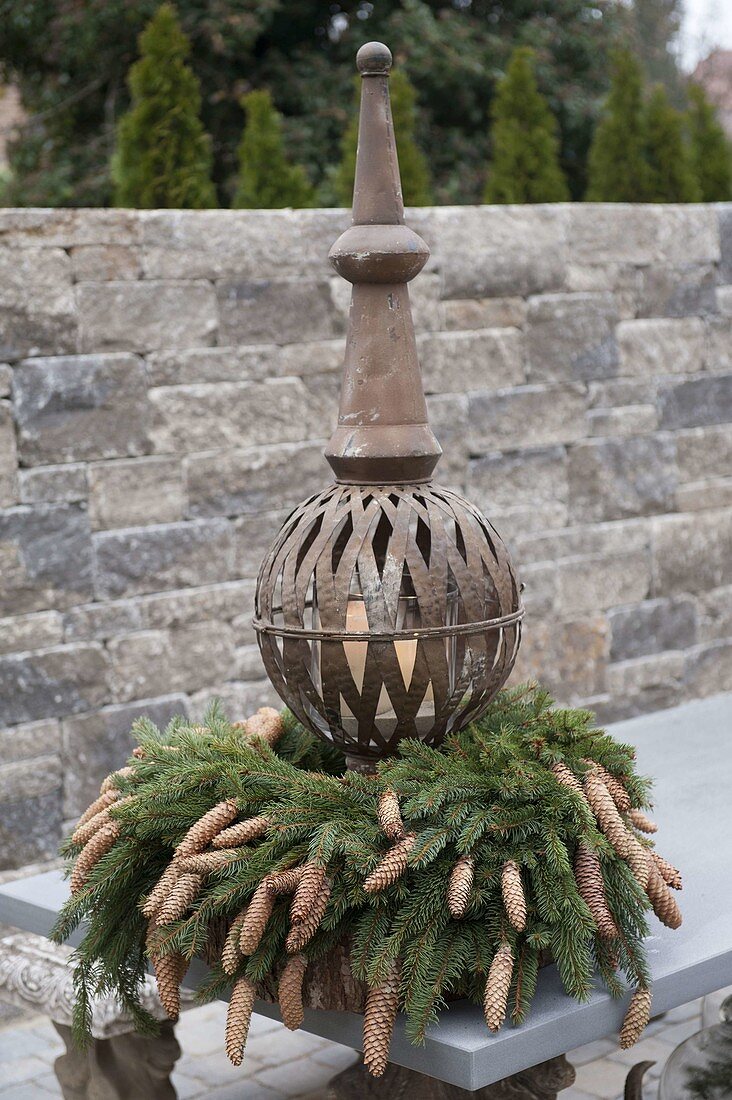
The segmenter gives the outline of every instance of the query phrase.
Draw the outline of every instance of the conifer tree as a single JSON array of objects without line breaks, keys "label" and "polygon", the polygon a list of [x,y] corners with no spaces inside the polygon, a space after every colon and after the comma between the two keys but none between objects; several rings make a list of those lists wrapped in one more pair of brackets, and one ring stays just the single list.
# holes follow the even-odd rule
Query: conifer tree
[{"label": "conifer tree", "polygon": [[644,155],[644,124],[641,71],[637,60],[629,50],[623,49],[614,52],[610,92],[604,106],[602,117],[596,128],[589,155],[586,201],[601,202],[643,202],[647,195],[647,167]]},{"label": "conifer tree", "polygon": [[689,89],[690,106],[687,115],[687,125],[692,165],[699,185],[701,202],[729,201],[732,197],[732,151],[723,130],[716,117],[713,107],[700,86],[692,84]]},{"label": "conifer tree", "polygon": [[484,201],[491,203],[553,202],[569,200],[567,183],[559,163],[559,144],[557,124],[546,101],[539,91],[533,67],[533,51],[524,46],[513,51],[504,76],[498,85],[492,108],[492,136],[493,154]]},{"label": "conifer tree", "polygon": [[237,208],[274,208],[311,206],[313,202],[313,190],[302,166],[289,164],[284,151],[281,116],[274,106],[269,90],[254,90],[242,99],[247,118],[239,149],[239,179],[233,205]]},{"label": "conifer tree", "polygon": [[[419,206],[430,205],[433,200],[429,170],[426,159],[416,141],[417,101],[415,89],[404,72],[398,69],[391,72],[389,81],[392,113],[404,202],[407,206]],[[360,96],[360,78],[357,82],[356,111],[343,137],[341,162],[335,176],[335,186],[340,204],[349,208],[352,202],[358,137],[358,103]]]},{"label": "conifer tree", "polygon": [[186,62],[191,46],[180,28],[173,5],[164,3],[139,37],[140,58],[130,69],[129,82],[132,99],[131,109],[120,119],[117,132],[117,144],[111,167],[115,188],[114,205],[144,208],[203,208],[217,206],[212,176],[212,157],[210,143],[200,119],[201,96],[198,79]]},{"label": "conifer tree", "polygon": [[693,171],[688,150],[683,139],[683,117],[670,103],[664,86],[659,84],[654,87],[647,105],[645,124],[645,150],[648,168],[646,199],[652,202],[695,202],[700,198],[700,190]]}]

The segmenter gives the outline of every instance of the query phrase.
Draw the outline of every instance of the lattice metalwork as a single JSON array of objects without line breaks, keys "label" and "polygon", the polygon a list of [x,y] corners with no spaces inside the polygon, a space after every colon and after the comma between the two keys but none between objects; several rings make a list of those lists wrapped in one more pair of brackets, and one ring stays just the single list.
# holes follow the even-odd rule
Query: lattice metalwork
[{"label": "lattice metalwork", "polygon": [[518,651],[522,613],[519,590],[507,550],[497,532],[477,510],[453,492],[433,485],[368,486],[336,484],[301,504],[288,518],[263,564],[257,586],[255,627],[267,672],[279,694],[301,721],[357,758],[368,762],[393,751],[400,738],[416,737],[432,745],[480,715],[508,677]]}]

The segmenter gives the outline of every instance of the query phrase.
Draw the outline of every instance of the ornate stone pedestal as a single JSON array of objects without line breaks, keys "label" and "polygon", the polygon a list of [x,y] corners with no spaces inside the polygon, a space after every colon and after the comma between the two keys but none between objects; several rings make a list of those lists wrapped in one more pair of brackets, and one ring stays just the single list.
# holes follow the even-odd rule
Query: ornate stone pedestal
[{"label": "ornate stone pedestal", "polygon": [[328,1089],[327,1100],[415,1100],[465,1100],[472,1097],[478,1100],[556,1100],[560,1091],[572,1085],[575,1079],[575,1072],[564,1056],[560,1056],[473,1092],[445,1083],[412,1070],[390,1064],[381,1078],[376,1079],[368,1075],[361,1064],[351,1067],[334,1078]]}]

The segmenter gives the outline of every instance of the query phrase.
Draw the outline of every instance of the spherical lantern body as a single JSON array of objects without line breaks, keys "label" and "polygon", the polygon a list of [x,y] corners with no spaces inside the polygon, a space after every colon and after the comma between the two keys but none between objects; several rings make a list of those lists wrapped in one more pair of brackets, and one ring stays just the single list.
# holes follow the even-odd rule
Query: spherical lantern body
[{"label": "spherical lantern body", "polygon": [[415,737],[433,745],[481,714],[510,673],[518,650],[522,612],[516,579],[504,543],[478,511],[453,492],[430,484],[441,450],[428,423],[407,285],[430,258],[427,244],[405,224],[388,88],[391,54],[380,42],[364,45],[356,58],[362,84],[352,223],[330,249],[330,262],[352,288],[338,424],[324,452],[337,483],[301,504],[286,521],[263,564],[257,585],[255,626],[266,669],[278,693],[304,725],[345,749],[349,766],[369,768],[379,758],[394,751],[402,738]]},{"label": "spherical lantern body", "polygon": [[417,737],[431,745],[480,715],[509,675],[519,646],[521,613],[518,586],[506,548],[495,530],[476,509],[452,492],[435,485],[361,486],[336,484],[299,506],[286,521],[261,568],[256,599],[258,639],[268,675],[286,704],[303,723],[359,760],[370,761],[394,751],[401,737]]}]

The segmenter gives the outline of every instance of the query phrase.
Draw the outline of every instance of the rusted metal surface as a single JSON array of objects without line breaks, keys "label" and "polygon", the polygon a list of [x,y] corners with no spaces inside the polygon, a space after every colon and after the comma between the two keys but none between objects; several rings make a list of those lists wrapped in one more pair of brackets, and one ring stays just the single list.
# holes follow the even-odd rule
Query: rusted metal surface
[{"label": "rusted metal surface", "polygon": [[261,567],[257,588],[255,627],[266,670],[280,696],[305,725],[345,749],[351,766],[371,766],[375,760],[394,751],[402,737],[417,737],[433,745],[479,716],[510,674],[519,647],[522,614],[519,588],[507,550],[495,530],[478,511],[451,491],[428,484],[441,451],[428,425],[407,286],[429,257],[426,244],[403,224],[403,207],[388,90],[391,55],[384,45],[372,42],[359,51],[357,63],[363,79],[352,225],[329,252],[335,268],[353,287],[338,427],[324,452],[339,482],[299,506],[287,520]]}]

